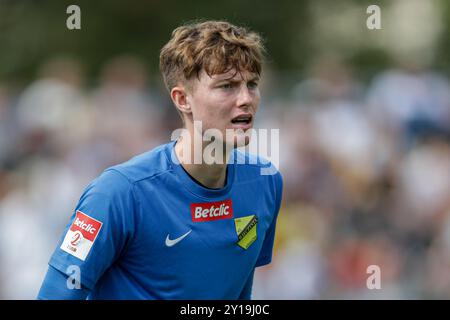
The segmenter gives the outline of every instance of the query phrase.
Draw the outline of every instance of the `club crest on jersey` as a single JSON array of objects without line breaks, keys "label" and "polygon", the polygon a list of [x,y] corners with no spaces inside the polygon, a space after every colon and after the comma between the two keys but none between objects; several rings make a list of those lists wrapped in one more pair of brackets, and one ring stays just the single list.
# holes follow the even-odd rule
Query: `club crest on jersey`
[{"label": "club crest on jersey", "polygon": [[71,226],[67,232],[63,242],[60,248],[64,251],[84,261],[89,253],[94,242],[102,226],[102,222],[96,220],[80,211],[77,211],[75,218]]},{"label": "club crest on jersey", "polygon": [[258,219],[256,215],[250,215],[248,216],[242,217],[234,219],[236,231],[238,238],[237,244],[242,248],[246,250],[250,247],[257,238],[257,227]]},{"label": "club crest on jersey", "polygon": [[233,216],[232,199],[220,201],[215,202],[197,203],[191,203],[190,207],[192,220],[194,222],[201,222],[217,220],[226,219],[232,218]]}]

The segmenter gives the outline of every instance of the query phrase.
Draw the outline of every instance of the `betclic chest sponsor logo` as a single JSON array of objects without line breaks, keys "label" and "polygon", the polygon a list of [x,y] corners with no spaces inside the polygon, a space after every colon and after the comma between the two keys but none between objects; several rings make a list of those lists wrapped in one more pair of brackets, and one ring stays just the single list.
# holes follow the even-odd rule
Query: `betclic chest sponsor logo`
[{"label": "betclic chest sponsor logo", "polygon": [[202,222],[218,220],[225,219],[229,219],[233,217],[232,199],[228,199],[221,201],[214,202],[196,203],[191,203],[190,207],[192,220],[194,222]]},{"label": "betclic chest sponsor logo", "polygon": [[70,254],[84,261],[86,258],[102,226],[102,222],[96,220],[80,211],[77,211],[75,218],[65,237],[63,242],[60,248]]}]

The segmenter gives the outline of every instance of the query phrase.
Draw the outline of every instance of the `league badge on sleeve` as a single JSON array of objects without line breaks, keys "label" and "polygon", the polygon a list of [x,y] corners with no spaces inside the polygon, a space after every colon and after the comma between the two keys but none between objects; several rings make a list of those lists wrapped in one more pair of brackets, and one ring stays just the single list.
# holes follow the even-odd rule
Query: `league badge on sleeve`
[{"label": "league badge on sleeve", "polygon": [[253,242],[257,239],[257,227],[258,219],[256,215],[247,216],[234,219],[235,223],[236,231],[238,236],[238,240],[237,244],[244,249],[248,249]]},{"label": "league badge on sleeve", "polygon": [[102,222],[96,220],[85,214],[80,211],[76,211],[76,216],[71,226],[68,231],[60,248],[64,251],[84,261],[86,258],[102,226]]}]

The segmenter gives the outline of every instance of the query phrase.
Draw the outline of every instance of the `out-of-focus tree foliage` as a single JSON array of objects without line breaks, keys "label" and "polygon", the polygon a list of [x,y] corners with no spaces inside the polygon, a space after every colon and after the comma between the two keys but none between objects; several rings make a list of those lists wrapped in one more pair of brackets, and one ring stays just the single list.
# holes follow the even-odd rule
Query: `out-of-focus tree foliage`
[{"label": "out-of-focus tree foliage", "polygon": [[[222,1],[200,0],[191,1],[181,0],[135,0],[119,1],[115,0],[35,1],[0,0],[0,81],[21,84],[27,83],[35,74],[37,69],[42,62],[54,56],[67,55],[80,59],[85,66],[90,79],[95,79],[102,62],[114,55],[124,53],[133,53],[144,59],[153,75],[157,71],[159,50],[168,39],[172,30],[181,23],[197,19],[225,19],[233,23],[245,25],[262,33],[265,38],[271,65],[277,70],[292,73],[301,73],[310,60],[317,54],[316,48],[312,45],[315,35],[311,30],[312,17],[310,10],[313,0],[232,0]],[[355,65],[364,78],[390,63],[389,58],[385,53],[378,50],[361,49],[347,58]],[[66,29],[67,7],[71,4],[78,4],[81,9],[82,29],[74,31]],[[444,35],[439,44],[436,65],[449,70],[448,54],[450,47],[450,37]],[[362,15],[361,28],[365,28],[365,8],[370,4],[383,4],[387,1],[373,0],[340,0],[340,3],[349,3],[361,5]],[[450,2],[442,0],[442,6],[445,11],[445,35],[450,33]]]}]

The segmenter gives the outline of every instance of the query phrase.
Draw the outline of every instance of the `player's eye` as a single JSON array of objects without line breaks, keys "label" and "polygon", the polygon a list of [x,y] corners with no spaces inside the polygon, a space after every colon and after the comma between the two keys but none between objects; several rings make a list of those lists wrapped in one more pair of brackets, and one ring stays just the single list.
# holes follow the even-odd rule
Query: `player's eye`
[{"label": "player's eye", "polygon": [[250,81],[249,83],[248,81],[247,87],[250,89],[254,89],[258,87],[258,83],[255,81]]},{"label": "player's eye", "polygon": [[225,84],[221,84],[219,87],[219,88],[226,89],[230,89],[234,86],[233,85],[232,83],[223,83]]}]

